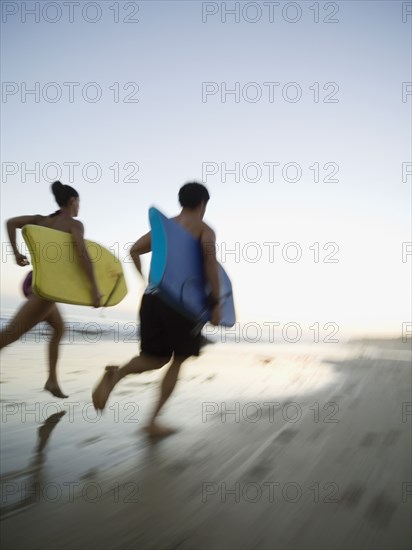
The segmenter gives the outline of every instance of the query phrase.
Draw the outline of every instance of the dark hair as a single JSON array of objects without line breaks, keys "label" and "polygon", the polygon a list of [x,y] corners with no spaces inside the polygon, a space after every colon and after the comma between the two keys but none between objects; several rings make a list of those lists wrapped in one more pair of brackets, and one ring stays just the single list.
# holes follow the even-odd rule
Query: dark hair
[{"label": "dark hair", "polygon": [[57,203],[60,207],[67,206],[69,201],[72,197],[76,198],[80,197],[78,193],[75,189],[68,185],[64,185],[59,181],[55,181],[51,186],[53,194]]},{"label": "dark hair", "polygon": [[[58,205],[61,207],[67,206],[71,198],[78,198],[79,196],[78,192],[73,188],[71,186],[62,184],[60,181],[54,181],[51,187],[53,194]],[[60,210],[57,211],[50,215],[54,216],[60,213]]]},{"label": "dark hair", "polygon": [[200,205],[201,201],[207,203],[210,198],[209,193],[205,186],[199,183],[195,182],[189,182],[182,186],[178,195],[180,206],[193,209]]}]

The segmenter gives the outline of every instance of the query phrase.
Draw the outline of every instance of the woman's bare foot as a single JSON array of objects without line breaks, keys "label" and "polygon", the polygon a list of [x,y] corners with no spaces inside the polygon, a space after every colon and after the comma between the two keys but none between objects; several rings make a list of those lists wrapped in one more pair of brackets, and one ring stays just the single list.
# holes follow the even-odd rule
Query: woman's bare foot
[{"label": "woman's bare foot", "polygon": [[154,422],[143,428],[143,432],[144,430],[148,436],[152,438],[161,438],[169,436],[177,432],[178,430],[173,428],[161,426],[158,424]]},{"label": "woman's bare foot", "polygon": [[45,390],[50,392],[54,396],[60,398],[67,398],[68,396],[63,393],[58,384],[57,381],[52,381],[48,378],[44,387]]},{"label": "woman's bare foot", "polygon": [[118,366],[107,366],[105,370],[106,370],[101,380],[92,393],[93,404],[96,410],[103,410],[105,406],[111,392],[118,380],[117,372],[119,368]]},{"label": "woman's bare foot", "polygon": [[62,411],[53,414],[47,418],[43,425],[38,429],[38,435],[39,441],[37,450],[38,454],[42,452],[52,432],[60,420],[66,413],[66,411]]}]

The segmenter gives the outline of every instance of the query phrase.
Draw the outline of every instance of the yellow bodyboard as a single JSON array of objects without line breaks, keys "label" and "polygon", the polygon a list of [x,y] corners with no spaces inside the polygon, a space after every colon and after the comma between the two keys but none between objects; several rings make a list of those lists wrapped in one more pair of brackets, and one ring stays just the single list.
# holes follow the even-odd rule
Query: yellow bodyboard
[{"label": "yellow bodyboard", "polygon": [[[30,253],[33,267],[32,291],[41,298],[57,302],[80,305],[93,305],[92,298],[92,286],[81,263],[77,248],[70,233],[59,231],[36,225],[25,225],[21,231]],[[96,282],[101,295],[101,306],[107,307],[117,305],[128,293],[121,262],[107,249],[93,241],[85,240],[86,247],[93,266]]]}]

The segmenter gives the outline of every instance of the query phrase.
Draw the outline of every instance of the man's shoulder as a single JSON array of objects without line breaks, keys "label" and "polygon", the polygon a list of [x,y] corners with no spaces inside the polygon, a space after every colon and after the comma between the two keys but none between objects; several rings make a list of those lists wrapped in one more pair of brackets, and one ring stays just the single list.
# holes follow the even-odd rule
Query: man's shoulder
[{"label": "man's shoulder", "polygon": [[209,225],[204,222],[202,222],[202,228],[201,239],[204,240],[215,240],[216,237],[215,232]]}]

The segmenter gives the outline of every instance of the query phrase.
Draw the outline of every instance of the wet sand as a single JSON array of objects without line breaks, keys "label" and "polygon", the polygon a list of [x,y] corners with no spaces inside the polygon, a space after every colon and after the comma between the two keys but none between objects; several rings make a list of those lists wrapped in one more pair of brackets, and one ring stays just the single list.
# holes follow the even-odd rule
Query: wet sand
[{"label": "wet sand", "polygon": [[61,386],[71,397],[60,401],[41,390],[45,379],[45,344],[19,343],[2,352],[1,418],[1,544],[7,549],[217,549],[405,549],[411,547],[411,427],[412,423],[410,345],[396,342],[308,345],[218,344],[206,347],[202,357],[186,362],[177,387],[162,416],[163,422],[180,429],[175,435],[152,444],[141,431],[157,395],[161,371],[125,378],[115,390],[102,416],[93,412],[90,389],[99,378],[105,364],[122,363],[136,352],[135,344],[103,342],[63,346],[60,368]]}]

